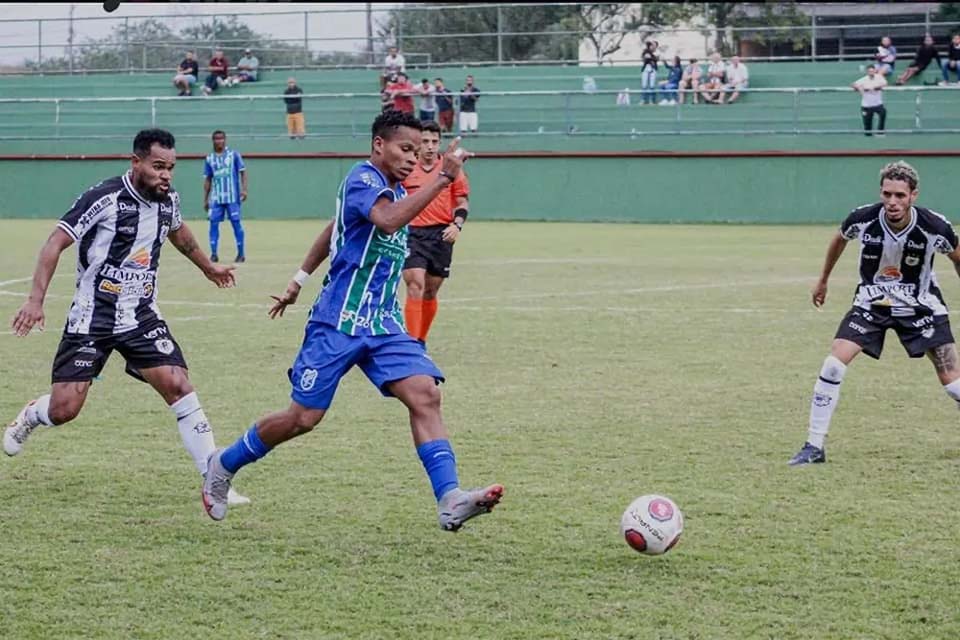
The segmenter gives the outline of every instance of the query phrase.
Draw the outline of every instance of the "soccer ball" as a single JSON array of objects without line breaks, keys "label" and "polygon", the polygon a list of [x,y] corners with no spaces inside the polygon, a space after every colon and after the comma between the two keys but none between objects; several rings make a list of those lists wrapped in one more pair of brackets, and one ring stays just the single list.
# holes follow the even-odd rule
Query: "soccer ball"
[{"label": "soccer ball", "polygon": [[649,555],[659,555],[665,553],[675,546],[683,531],[683,516],[680,510],[672,500],[664,496],[651,494],[639,497],[631,503],[622,515],[620,528],[621,534],[629,546],[638,552]]}]

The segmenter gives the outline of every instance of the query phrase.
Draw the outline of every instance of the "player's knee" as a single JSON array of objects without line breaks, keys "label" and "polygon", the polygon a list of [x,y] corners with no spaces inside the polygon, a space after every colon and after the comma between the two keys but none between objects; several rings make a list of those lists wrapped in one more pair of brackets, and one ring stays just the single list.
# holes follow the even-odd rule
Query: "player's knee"
[{"label": "player's knee", "polygon": [[295,435],[300,435],[312,431],[319,423],[323,416],[323,412],[311,411],[300,411],[292,413],[289,425],[290,431]]},{"label": "player's knee", "polygon": [[410,396],[410,409],[415,412],[420,413],[431,413],[440,411],[441,403],[441,393],[438,386],[433,382],[425,383],[418,386]]},{"label": "player's knee", "polygon": [[48,409],[48,416],[54,425],[61,425],[71,421],[76,418],[82,408],[83,404],[82,400],[62,400],[52,399]]},{"label": "player's knee", "polygon": [[424,287],[422,283],[418,281],[414,280],[410,280],[406,283],[407,285],[407,296],[414,298],[424,298]]},{"label": "player's knee", "polygon": [[826,381],[838,384],[843,380],[847,367],[841,360],[832,355],[828,355],[825,360],[821,369],[820,377]]}]

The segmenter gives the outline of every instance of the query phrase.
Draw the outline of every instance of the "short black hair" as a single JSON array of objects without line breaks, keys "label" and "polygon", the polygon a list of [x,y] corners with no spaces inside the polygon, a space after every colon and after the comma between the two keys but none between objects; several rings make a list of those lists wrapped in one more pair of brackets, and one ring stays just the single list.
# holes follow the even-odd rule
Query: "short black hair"
[{"label": "short black hair", "polygon": [[380,137],[384,139],[389,139],[396,131],[399,127],[406,127],[422,131],[423,125],[420,120],[411,114],[391,109],[384,112],[377,116],[372,125],[372,137]]},{"label": "short black hair", "polygon": [[422,132],[432,132],[437,134],[438,136],[442,137],[441,129],[438,123],[429,119],[428,121],[422,122]]},{"label": "short black hair", "polygon": [[220,134],[224,136],[225,139],[226,137],[226,133],[222,130],[217,129],[213,132],[211,136],[211,139],[215,138],[218,134]]},{"label": "short black hair", "polygon": [[133,152],[137,155],[142,158],[149,156],[153,144],[157,144],[163,148],[168,149],[175,149],[175,138],[170,132],[162,129],[153,128],[141,130],[134,139],[133,146]]}]

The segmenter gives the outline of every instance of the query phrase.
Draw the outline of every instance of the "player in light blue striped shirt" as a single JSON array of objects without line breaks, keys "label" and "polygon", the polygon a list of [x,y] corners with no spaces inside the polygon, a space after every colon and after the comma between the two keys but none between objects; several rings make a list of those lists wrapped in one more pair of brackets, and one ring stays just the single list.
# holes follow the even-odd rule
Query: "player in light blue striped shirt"
[{"label": "player in light blue striped shirt", "polygon": [[235,472],[264,456],[279,444],[307,432],[319,423],[332,403],[339,381],[357,365],[384,396],[398,398],[408,409],[411,430],[418,455],[433,488],[441,529],[455,532],[469,519],[489,511],[500,501],[504,486],[497,484],[473,490],[460,489],[455,457],[441,413],[441,397],[437,385],[445,379],[420,342],[406,333],[396,293],[405,259],[408,223],[455,180],[466,152],[457,149],[459,138],[451,144],[434,179],[408,198],[401,184],[417,164],[422,125],[413,115],[389,110],[373,122],[371,157],[355,165],[341,184],[336,201],[336,215],[314,243],[284,298],[275,298],[281,306],[294,302],[305,277],[329,255],[330,267],[323,289],[312,309],[301,348],[288,375],[292,388],[290,407],[262,418],[232,445],[211,455],[202,493],[204,507],[213,519],[220,520],[226,516],[228,491]]},{"label": "player in light blue striped shirt", "polygon": [[234,262],[245,262],[244,241],[244,231],[241,221],[241,203],[247,198],[247,174],[244,162],[240,153],[226,146],[226,134],[218,129],[212,136],[214,151],[207,156],[204,163],[204,209],[209,211],[210,231],[211,261],[218,262],[219,224],[228,216],[232,225],[237,246],[237,256]]}]

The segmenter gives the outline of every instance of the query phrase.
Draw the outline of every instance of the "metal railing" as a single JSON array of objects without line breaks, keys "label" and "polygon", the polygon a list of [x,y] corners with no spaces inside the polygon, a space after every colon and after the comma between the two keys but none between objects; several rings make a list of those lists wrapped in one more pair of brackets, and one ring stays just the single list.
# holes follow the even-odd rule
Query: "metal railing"
[{"label": "metal railing", "polygon": [[[246,43],[210,40],[189,42],[182,38],[175,43],[141,42],[124,37],[108,43],[100,39],[99,46],[116,49],[117,55],[111,67],[87,68],[76,58],[90,39],[82,34],[87,23],[109,21],[127,34],[137,21],[152,19],[198,20],[212,25],[211,34],[227,15],[241,18],[253,26],[267,18],[279,17],[302,24],[302,38],[269,38],[282,62],[271,65],[277,68],[365,68],[382,63],[382,52],[388,44],[399,44],[411,66],[535,64],[577,64],[594,62],[588,53],[565,57],[543,55],[512,60],[510,43],[516,40],[564,40],[581,49],[587,35],[606,37],[637,33],[623,30],[556,29],[540,31],[510,29],[510,11],[537,11],[544,7],[579,7],[579,3],[546,3],[542,4],[415,5],[390,8],[399,16],[386,36],[356,32],[321,37],[316,34],[318,22],[332,15],[365,12],[361,7],[323,10],[209,15],[158,14],[149,16],[121,17],[50,18],[23,20],[0,20],[0,32],[13,23],[20,42],[0,45],[0,53],[20,52],[34,64],[24,71],[34,73],[144,71],[167,70],[170,64],[159,65],[148,58],[147,47],[196,48],[200,59],[218,47],[236,43],[238,49]],[[717,29],[710,27],[667,28],[649,32],[655,37],[684,36],[703,41],[695,50],[675,51],[685,57],[702,57],[721,35],[734,48],[746,41],[762,42],[746,60],[839,60],[869,57],[871,50],[863,38],[878,40],[880,35],[892,35],[902,59],[913,55],[922,33],[931,31],[943,45],[950,32],[960,28],[960,23],[933,21],[928,10],[916,12],[924,20],[901,23],[869,20],[846,24],[827,24],[814,14],[804,26],[758,26]],[[496,29],[456,33],[405,33],[403,16],[418,12],[475,11],[483,9],[496,10]],[[440,41],[454,39],[470,44],[486,42],[490,56],[441,62],[431,49]],[[64,41],[64,36],[50,36],[51,27],[68,23],[80,34],[73,42]],[[772,40],[802,44],[801,50],[786,54],[773,52]],[[357,58],[340,64],[315,60],[318,54],[327,52]],[[55,71],[43,69],[44,61],[59,57],[69,59],[69,68]],[[605,62],[613,64],[637,64],[638,58],[628,57]],[[375,14],[385,16],[385,9],[376,8]],[[767,46],[767,56],[756,52]],[[671,57],[674,51],[663,51]]]},{"label": "metal railing", "polygon": [[[726,105],[690,104],[691,92],[686,91],[686,104],[660,104],[668,95],[661,91],[655,97],[641,91],[544,91],[484,92],[478,106],[480,121],[479,137],[556,136],[560,135],[624,137],[675,135],[688,136],[785,134],[810,135],[862,133],[858,95],[849,87],[793,88],[742,89],[738,103]],[[261,95],[197,97],[29,98],[0,99],[0,140],[99,140],[127,138],[145,125],[170,128],[179,137],[206,138],[215,127],[225,129],[233,136],[252,138],[285,138],[283,97],[279,95]],[[959,87],[917,87],[889,87],[885,90],[888,113],[887,134],[960,134]],[[380,110],[380,93],[311,93],[302,95],[309,137],[316,138],[369,136],[369,125]],[[624,93],[630,97],[630,105],[621,104]],[[653,101],[643,105],[645,96]]]}]

